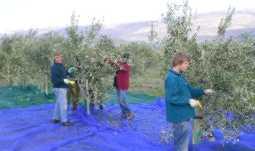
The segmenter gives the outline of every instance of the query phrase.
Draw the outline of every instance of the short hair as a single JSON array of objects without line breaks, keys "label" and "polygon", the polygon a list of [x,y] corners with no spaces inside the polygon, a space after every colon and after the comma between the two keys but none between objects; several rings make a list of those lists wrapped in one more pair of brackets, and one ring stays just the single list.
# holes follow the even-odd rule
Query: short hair
[{"label": "short hair", "polygon": [[181,52],[179,52],[175,54],[172,60],[172,66],[174,67],[183,63],[186,61],[189,62],[191,62],[191,59],[189,55],[185,53]]}]

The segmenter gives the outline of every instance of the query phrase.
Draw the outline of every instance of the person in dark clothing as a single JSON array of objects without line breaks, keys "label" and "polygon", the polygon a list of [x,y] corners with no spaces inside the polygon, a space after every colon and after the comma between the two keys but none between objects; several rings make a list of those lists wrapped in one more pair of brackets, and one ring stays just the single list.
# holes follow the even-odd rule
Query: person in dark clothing
[{"label": "person in dark clothing", "polygon": [[68,106],[67,97],[67,92],[68,84],[74,84],[74,81],[68,80],[67,77],[67,72],[63,64],[63,58],[60,51],[57,50],[55,54],[54,63],[51,68],[51,79],[53,86],[53,90],[55,97],[56,101],[55,106],[53,117],[53,122],[56,123],[60,123],[60,122],[65,126],[70,126],[71,124],[67,117],[67,104]]}]

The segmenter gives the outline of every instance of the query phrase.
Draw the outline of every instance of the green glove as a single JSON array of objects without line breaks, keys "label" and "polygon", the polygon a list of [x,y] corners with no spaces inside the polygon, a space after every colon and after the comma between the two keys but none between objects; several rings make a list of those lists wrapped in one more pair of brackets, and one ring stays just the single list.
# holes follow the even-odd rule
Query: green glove
[{"label": "green glove", "polygon": [[69,75],[70,74],[74,74],[73,73],[77,72],[77,68],[75,67],[70,67],[68,70]]}]

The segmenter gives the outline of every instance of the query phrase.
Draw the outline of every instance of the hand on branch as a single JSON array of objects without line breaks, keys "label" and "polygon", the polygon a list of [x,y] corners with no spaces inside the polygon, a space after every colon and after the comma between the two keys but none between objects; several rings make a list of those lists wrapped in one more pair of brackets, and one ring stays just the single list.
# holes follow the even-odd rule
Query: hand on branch
[{"label": "hand on branch", "polygon": [[106,63],[108,63],[112,60],[108,57],[104,57],[104,62]]},{"label": "hand on branch", "polygon": [[111,58],[107,57],[105,57],[104,60],[104,62],[111,65],[112,66],[116,68],[120,68],[119,61],[117,59],[113,61]]},{"label": "hand on branch", "polygon": [[212,89],[205,89],[204,91],[205,95],[211,95],[215,93],[216,92]]}]

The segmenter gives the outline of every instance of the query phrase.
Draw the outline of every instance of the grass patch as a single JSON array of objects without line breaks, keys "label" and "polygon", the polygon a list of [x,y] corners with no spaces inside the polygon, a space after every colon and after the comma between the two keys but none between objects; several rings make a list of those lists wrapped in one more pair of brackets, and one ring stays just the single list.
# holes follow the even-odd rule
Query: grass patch
[{"label": "grass patch", "polygon": [[[127,97],[127,102],[130,103],[148,103],[153,101],[158,96],[150,95],[150,93],[147,93],[143,91],[129,91]],[[116,92],[111,92],[109,95],[108,99],[107,99],[106,103],[113,104],[117,103],[117,99]]]},{"label": "grass patch", "polygon": [[[41,104],[52,103],[54,102],[54,97],[52,93],[48,95],[46,95],[40,91],[37,87],[33,86],[24,86],[26,87],[18,86],[13,86],[11,87],[0,87],[0,109],[7,108],[21,107],[25,107],[33,105],[37,105]],[[157,95],[152,95],[150,91],[142,90],[132,90],[128,92],[127,101],[130,103],[141,103],[150,102],[154,100],[156,96]],[[116,93],[115,91],[111,91],[108,95],[109,96],[107,101],[104,102],[111,104],[115,104],[117,101]],[[84,101],[79,101],[82,102]]]},{"label": "grass patch", "polygon": [[42,104],[49,103],[53,102],[53,96],[52,94],[46,95],[40,91],[37,87],[33,86],[14,86],[10,87],[0,87],[0,108],[7,108],[20,107],[24,107],[32,105]]}]

